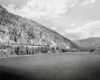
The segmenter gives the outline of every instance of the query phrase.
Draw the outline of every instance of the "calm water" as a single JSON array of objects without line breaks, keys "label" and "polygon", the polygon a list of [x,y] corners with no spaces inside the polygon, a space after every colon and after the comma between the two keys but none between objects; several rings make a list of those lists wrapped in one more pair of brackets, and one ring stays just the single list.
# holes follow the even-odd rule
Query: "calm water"
[{"label": "calm water", "polygon": [[39,55],[29,56],[12,58],[4,59],[0,59],[0,80],[100,80],[100,54],[96,54],[82,53],[66,53],[62,54],[49,54]]}]

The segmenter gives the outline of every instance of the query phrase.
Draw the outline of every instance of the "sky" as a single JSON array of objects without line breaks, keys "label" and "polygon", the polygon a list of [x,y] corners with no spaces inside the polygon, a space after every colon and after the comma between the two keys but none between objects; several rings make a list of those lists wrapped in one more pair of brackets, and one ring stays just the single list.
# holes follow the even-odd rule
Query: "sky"
[{"label": "sky", "polygon": [[100,0],[0,0],[0,4],[4,7],[10,12],[27,18],[31,19],[38,22],[43,25],[51,29],[56,31],[60,34],[72,40],[76,40],[83,39],[91,37],[100,37],[100,5]]}]

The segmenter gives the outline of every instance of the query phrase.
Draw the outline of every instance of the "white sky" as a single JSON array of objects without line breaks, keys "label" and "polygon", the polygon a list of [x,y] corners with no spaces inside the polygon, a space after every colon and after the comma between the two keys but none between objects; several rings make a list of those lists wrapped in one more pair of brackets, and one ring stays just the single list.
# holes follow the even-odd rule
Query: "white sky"
[{"label": "white sky", "polygon": [[15,14],[29,18],[34,20],[58,32],[64,36],[70,39],[81,39],[91,37],[100,37],[100,5],[100,0],[19,0],[0,0],[1,5],[2,5],[9,11]]}]

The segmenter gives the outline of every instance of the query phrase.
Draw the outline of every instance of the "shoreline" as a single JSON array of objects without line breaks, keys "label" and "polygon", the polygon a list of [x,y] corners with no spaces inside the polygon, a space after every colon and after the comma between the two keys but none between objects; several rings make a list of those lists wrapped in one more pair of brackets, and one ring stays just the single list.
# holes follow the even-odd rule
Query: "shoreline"
[{"label": "shoreline", "polygon": [[[8,58],[12,58],[23,57],[34,56],[41,55],[45,55],[47,54],[38,53],[40,54],[28,55],[12,55],[8,57],[0,57],[0,59],[2,59],[5,58],[3,59]],[[65,53],[47,53],[50,54],[67,54],[74,53],[77,54],[75,53],[84,54],[91,54],[88,52],[69,52]],[[93,54],[93,53],[92,52],[92,54]]]}]

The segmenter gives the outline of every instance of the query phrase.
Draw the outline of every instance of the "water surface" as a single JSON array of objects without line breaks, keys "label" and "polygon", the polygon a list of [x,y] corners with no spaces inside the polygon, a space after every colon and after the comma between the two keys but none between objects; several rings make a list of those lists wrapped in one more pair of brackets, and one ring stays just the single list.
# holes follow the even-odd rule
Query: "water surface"
[{"label": "water surface", "polygon": [[39,55],[29,56],[19,57],[3,59],[0,59],[0,80],[31,80],[100,80],[100,55],[98,54],[81,53],[75,53],[75,52],[73,53],[56,54],[47,54]]}]

